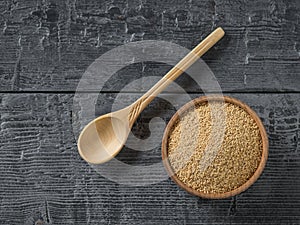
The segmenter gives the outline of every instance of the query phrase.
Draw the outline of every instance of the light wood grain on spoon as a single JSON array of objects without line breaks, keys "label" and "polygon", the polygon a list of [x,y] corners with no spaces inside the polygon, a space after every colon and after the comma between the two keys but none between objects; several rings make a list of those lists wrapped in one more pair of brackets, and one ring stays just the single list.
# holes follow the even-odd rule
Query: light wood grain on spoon
[{"label": "light wood grain on spoon", "polygon": [[159,94],[173,81],[177,78],[196,61],[224,36],[224,32],[221,28],[217,28],[188,54],[145,94],[131,105],[123,109],[98,117],[87,125],[80,134],[78,141],[78,148],[80,156],[86,161],[93,164],[98,164],[106,162],[112,159],[119,153],[126,141],[129,133],[133,124],[139,115],[148,104]]}]

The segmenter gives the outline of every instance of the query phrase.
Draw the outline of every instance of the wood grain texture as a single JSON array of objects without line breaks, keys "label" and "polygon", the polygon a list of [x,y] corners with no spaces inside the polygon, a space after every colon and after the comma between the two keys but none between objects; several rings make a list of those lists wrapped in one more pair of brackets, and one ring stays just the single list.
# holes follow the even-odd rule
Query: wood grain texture
[{"label": "wood grain texture", "polygon": [[[81,160],[77,152],[75,139],[72,130],[72,116],[81,112],[72,112],[73,95],[63,94],[1,94],[0,116],[1,114],[0,147],[0,224],[127,224],[299,224],[300,220],[299,210],[300,206],[300,144],[300,94],[236,94],[230,95],[243,101],[253,108],[262,119],[266,127],[270,142],[269,156],[265,170],[257,182],[245,192],[231,199],[217,200],[206,200],[189,195],[178,187],[169,179],[150,186],[138,187],[129,187],[112,182],[97,173]],[[167,122],[180,104],[172,105],[165,100],[169,95],[165,94],[151,103],[142,114],[133,128],[134,135],[145,139],[145,135],[151,136],[147,124],[152,117],[160,117]],[[158,143],[153,150],[142,152],[125,147],[117,158],[126,163],[133,165],[148,165],[159,161],[161,157],[160,152],[160,138],[153,141]],[[110,111],[116,96],[112,94],[100,94],[97,101],[96,116]],[[125,105],[140,96],[132,94],[122,94],[118,97]],[[174,94],[173,98],[178,100],[179,96]],[[192,98],[199,97],[195,93]]]},{"label": "wood grain texture", "polygon": [[[300,0],[268,0],[246,1],[216,0],[190,0],[186,1],[170,0],[159,1],[153,0],[108,1],[104,0],[44,0],[0,1],[0,123],[0,224],[6,225],[59,224],[252,224],[300,225],[300,93],[289,94],[283,92],[299,92],[300,76]],[[263,175],[250,189],[234,198],[214,201],[194,197],[181,190],[169,179],[150,186],[132,187],[117,184],[98,174],[78,156],[71,120],[80,114],[81,110],[73,111],[73,95],[65,92],[74,92],[84,72],[93,61],[106,52],[125,43],[143,40],[163,40],[175,43],[191,49],[217,26],[222,26],[226,32],[225,38],[207,53],[203,58],[213,71],[224,91],[250,105],[262,119],[266,127],[270,142],[269,157]],[[117,72],[104,84],[96,103],[96,116],[110,112],[117,100],[119,108],[129,105],[140,96],[129,92],[145,92],[152,84],[145,78],[152,76],[162,77],[171,67],[162,63],[147,62],[133,64]],[[134,125],[132,138],[145,140],[149,137],[154,149],[147,151],[136,151],[128,146],[116,158],[130,165],[150,165],[161,160],[159,135],[163,132],[162,121],[168,121],[181,103],[170,104],[164,97],[181,100],[181,95],[166,95],[157,99],[143,112]],[[184,74],[177,81],[186,91],[201,93],[199,86]],[[134,80],[138,83],[127,88],[128,93],[116,94]],[[133,141],[132,145],[138,150],[143,142]],[[232,94],[231,92],[250,92],[247,94]],[[153,117],[163,118],[151,123]],[[190,94],[192,99],[200,94]],[[41,92],[24,94],[20,92]],[[58,92],[53,94],[43,92]]]},{"label": "wood grain texture", "polygon": [[[191,49],[217,26],[223,26],[227,37],[203,57],[214,72],[224,91],[283,91],[298,92],[300,80],[300,32],[300,2],[296,0],[280,0],[236,1],[224,0],[184,1],[171,0],[161,1],[147,0],[143,1],[72,0],[67,1],[51,0],[40,1],[30,0],[0,1],[0,85],[1,91],[75,91],[79,80],[89,65],[102,54],[125,43],[143,40],[163,40],[173,42]],[[113,76],[105,83],[103,91],[119,91],[128,83],[139,78],[152,75],[162,77],[171,67],[158,63],[135,64],[124,69]],[[178,82],[188,91],[200,91],[198,86],[189,78],[183,75]],[[140,86],[130,91],[145,91]]]}]

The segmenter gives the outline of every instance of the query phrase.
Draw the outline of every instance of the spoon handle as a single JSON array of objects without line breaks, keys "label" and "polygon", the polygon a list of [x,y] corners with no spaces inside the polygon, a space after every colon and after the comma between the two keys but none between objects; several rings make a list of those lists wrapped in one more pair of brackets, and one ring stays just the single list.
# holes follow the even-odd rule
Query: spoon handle
[{"label": "spoon handle", "polygon": [[167,87],[170,83],[176,79],[188,68],[204,54],[223,37],[225,33],[224,33],[223,29],[219,27],[215,30],[200,43],[175,66],[159,81],[147,92],[144,95],[131,105],[131,110],[129,116],[129,120],[130,124],[133,124],[137,117],[150,102]]}]

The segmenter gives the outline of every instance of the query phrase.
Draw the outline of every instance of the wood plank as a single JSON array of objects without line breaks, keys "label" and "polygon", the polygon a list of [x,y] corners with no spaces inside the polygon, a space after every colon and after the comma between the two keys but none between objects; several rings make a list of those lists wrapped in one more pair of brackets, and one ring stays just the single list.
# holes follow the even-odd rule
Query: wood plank
[{"label": "wood plank", "polygon": [[[300,94],[236,94],[230,95],[245,102],[255,109],[265,124],[270,140],[270,153],[267,165],[261,177],[250,189],[234,198],[222,200],[205,200],[192,196],[181,190],[169,179],[149,186],[135,187],[126,186],[115,183],[97,173],[78,156],[75,139],[72,129],[72,116],[79,116],[80,111],[73,112],[73,94],[1,94],[0,116],[1,114],[0,147],[0,224],[189,224],[298,224],[300,220],[300,184],[299,180],[300,170],[300,119]],[[180,99],[180,95],[165,94],[151,104],[141,116],[134,128],[134,134],[138,137],[150,136],[147,124],[152,117],[161,117],[164,121],[168,121],[174,112],[176,107],[180,107],[181,103],[169,104],[166,99]],[[128,148],[124,149],[117,158],[125,163],[136,166],[143,166],[155,163],[160,160],[160,137],[154,140],[155,148],[150,151],[138,152]],[[96,110],[96,115],[108,112],[113,108],[114,102],[123,101],[124,105],[138,97],[138,95],[122,93],[117,96],[113,94],[100,94],[97,99]],[[199,94],[194,94],[190,97],[195,98]]]},{"label": "wood plank", "polygon": [[[299,91],[300,75],[300,62],[299,57],[300,47],[300,27],[299,18],[300,4],[299,0],[283,1],[270,1],[266,0],[233,2],[229,0],[186,1],[168,0],[159,2],[152,0],[142,2],[137,0],[126,2],[118,0],[113,3],[104,0],[96,1],[92,0],[48,1],[35,2],[35,0],[21,1],[17,0],[6,4],[2,1],[0,25],[0,91],[75,91],[79,81],[85,71],[92,62],[106,52],[125,43],[143,40],[162,40],[175,43],[191,49],[205,36],[217,26],[222,26],[226,32],[226,37],[203,58],[213,71],[224,91],[292,91]],[[104,85],[103,91],[119,91],[129,82],[143,77],[152,76],[162,77],[169,67],[155,62],[144,64],[135,64],[126,68],[112,76]],[[178,81],[187,91],[199,91],[199,87],[187,76]],[[138,86],[128,91],[144,90]]]}]

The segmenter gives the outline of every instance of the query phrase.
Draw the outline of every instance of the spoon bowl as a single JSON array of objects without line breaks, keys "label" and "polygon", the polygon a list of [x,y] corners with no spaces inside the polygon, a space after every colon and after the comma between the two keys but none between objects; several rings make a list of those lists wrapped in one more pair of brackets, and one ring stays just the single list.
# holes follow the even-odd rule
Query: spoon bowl
[{"label": "spoon bowl", "polygon": [[78,147],[79,153],[83,159],[90,163],[94,164],[98,164],[103,163],[110,160],[117,155],[122,148],[128,136],[130,129],[127,123],[118,116],[120,113],[120,111],[102,116],[94,120],[86,126],[79,136]]}]

